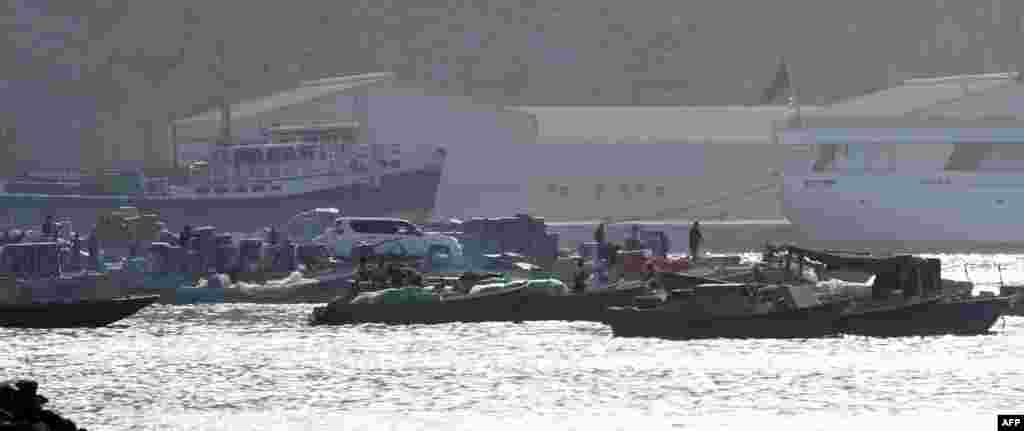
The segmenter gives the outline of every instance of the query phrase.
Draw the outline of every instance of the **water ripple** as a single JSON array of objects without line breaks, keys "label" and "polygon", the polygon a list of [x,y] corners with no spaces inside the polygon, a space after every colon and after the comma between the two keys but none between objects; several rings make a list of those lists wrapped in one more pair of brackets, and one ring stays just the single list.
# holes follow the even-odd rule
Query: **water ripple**
[{"label": "water ripple", "polygon": [[307,327],[304,321],[312,307],[296,305],[202,305],[185,307],[154,306],[123,322],[101,329],[31,330],[0,329],[0,367],[7,375],[37,379],[55,407],[89,429],[202,430],[251,429],[507,429],[527,427],[597,429],[689,429],[734,429],[743,422],[759,427],[792,424],[801,429],[826,429],[815,419],[824,414],[833,430],[838,422],[874,427],[931,412],[929,421],[944,427],[955,422],[941,415],[957,412],[989,428],[994,414],[1018,411],[1024,400],[1024,318],[1008,317],[993,335],[895,338],[843,337],[807,340],[703,340],[686,342],[613,338],[607,327],[592,323],[460,324],[407,326],[363,325],[347,327]]}]

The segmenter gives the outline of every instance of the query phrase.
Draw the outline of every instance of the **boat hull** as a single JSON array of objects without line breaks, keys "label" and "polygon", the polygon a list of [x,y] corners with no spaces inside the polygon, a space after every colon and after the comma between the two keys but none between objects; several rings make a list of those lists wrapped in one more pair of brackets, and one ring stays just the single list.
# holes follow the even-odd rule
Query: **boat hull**
[{"label": "boat hull", "polygon": [[[327,303],[340,296],[344,296],[350,287],[353,271],[346,269],[304,276],[315,281],[304,280],[279,286],[269,287],[264,283],[252,288],[229,287],[201,288],[181,285],[182,283],[169,278],[170,282],[164,282],[160,279],[155,279],[127,288],[122,292],[132,295],[159,295],[157,303],[169,305],[185,305],[219,303],[289,304],[310,304]],[[284,273],[281,278],[288,275]]]},{"label": "boat hull", "polygon": [[904,174],[832,174],[812,175],[796,173],[784,177],[781,200],[783,213],[805,243],[847,248],[932,251],[976,249],[993,250],[1024,249],[1024,237],[1018,228],[1019,218],[1013,207],[1024,198],[1024,180],[1018,175],[924,172]]},{"label": "boat hull", "polygon": [[268,226],[282,224],[297,213],[314,208],[337,207],[347,216],[401,216],[411,213],[428,213],[433,210],[441,174],[440,167],[383,175],[378,188],[355,184],[291,195],[242,198],[215,197],[205,198],[164,198],[117,196],[99,197],[0,193],[0,216],[14,217],[21,224],[32,225],[41,222],[43,216],[48,214],[71,219],[77,230],[87,229],[96,223],[100,215],[120,206],[132,206],[157,212],[170,230],[176,231],[187,224],[192,226],[211,225],[229,232],[257,232]]},{"label": "boat hull", "polygon": [[1013,297],[994,297],[947,301],[937,300],[927,301],[904,306],[890,307],[878,310],[852,310],[844,314],[837,322],[837,327],[841,332],[854,335],[885,336],[943,335],[947,334],[970,335],[988,333],[999,317],[1011,310]]},{"label": "boat hull", "polygon": [[733,338],[809,338],[826,336],[835,334],[835,322],[842,310],[843,304],[825,304],[818,306],[795,310],[761,313],[750,315],[718,316],[702,313],[697,309],[654,309],[620,308],[607,310],[602,321],[611,326],[614,336],[625,337],[646,337],[670,339]]},{"label": "boat hull", "polygon": [[131,316],[157,301],[158,296],[142,296],[97,300],[86,300],[70,303],[58,303],[8,304],[0,305],[0,326],[16,328],[61,328],[102,327]]},{"label": "boat hull", "polygon": [[632,305],[635,297],[646,293],[647,289],[644,284],[640,283],[634,286],[618,289],[560,296],[540,295],[525,295],[520,312],[520,321],[588,321],[599,322],[608,307]]},{"label": "boat hull", "polygon": [[310,322],[315,325],[330,324],[350,324],[371,323],[394,324],[433,324],[459,322],[475,323],[482,322],[514,322],[521,321],[520,309],[525,298],[525,293],[521,287],[488,294],[469,296],[458,299],[425,304],[359,304],[337,303],[315,309]]}]

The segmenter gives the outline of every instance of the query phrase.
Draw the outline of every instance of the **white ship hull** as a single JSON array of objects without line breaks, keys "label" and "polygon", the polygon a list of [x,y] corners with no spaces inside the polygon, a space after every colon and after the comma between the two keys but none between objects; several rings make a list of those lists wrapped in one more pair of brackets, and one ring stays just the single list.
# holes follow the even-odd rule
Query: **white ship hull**
[{"label": "white ship hull", "polygon": [[902,243],[907,248],[946,244],[961,244],[1024,245],[1024,220],[1021,216],[1024,209],[1024,175],[1009,173],[965,173],[921,171],[917,173],[883,174],[866,173],[856,174],[785,175],[782,193],[782,205],[784,214],[798,230],[817,241]]},{"label": "white ship hull", "polygon": [[808,147],[777,145],[766,141],[758,143],[728,143],[516,144],[475,149],[465,148],[451,153],[438,195],[435,216],[460,218],[505,216],[516,213],[529,213],[553,222],[593,221],[604,217],[643,220],[777,220],[783,218],[778,199],[779,173],[792,163],[804,165],[814,156]]}]

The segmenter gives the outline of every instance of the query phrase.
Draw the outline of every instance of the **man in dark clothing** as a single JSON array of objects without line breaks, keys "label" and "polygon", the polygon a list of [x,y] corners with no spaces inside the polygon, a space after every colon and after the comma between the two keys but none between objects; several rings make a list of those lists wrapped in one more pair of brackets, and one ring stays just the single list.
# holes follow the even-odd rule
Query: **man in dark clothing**
[{"label": "man in dark clothing", "polygon": [[192,234],[191,225],[185,225],[182,231],[179,236],[179,246],[184,248],[188,248],[189,244]]},{"label": "man in dark clothing", "polygon": [[657,276],[657,270],[655,265],[653,261],[648,261],[645,266],[645,279],[646,285],[650,293],[656,293],[662,289]]},{"label": "man in dark clothing", "polygon": [[704,240],[703,235],[700,229],[699,222],[695,221],[692,225],[689,234],[690,259],[693,261],[697,261],[699,257],[700,248]]},{"label": "man in dark clothing", "polygon": [[584,260],[581,258],[577,260],[577,269],[574,274],[573,281],[573,288],[572,290],[576,293],[581,294],[584,292],[586,285],[587,274],[584,268]]},{"label": "man in dark clothing", "polygon": [[99,249],[99,239],[95,227],[90,234],[87,245],[90,261],[90,263],[94,270],[100,270]]},{"label": "man in dark clothing", "polygon": [[56,224],[52,215],[47,215],[42,226],[42,233],[45,239],[55,239],[57,234],[56,230]]},{"label": "man in dark clothing", "polygon": [[626,250],[639,250],[643,248],[643,244],[639,237],[640,231],[640,226],[635,224],[631,226],[631,233],[630,238],[626,240],[625,247]]},{"label": "man in dark clothing", "polygon": [[72,268],[76,270],[80,269],[81,253],[82,249],[81,238],[77,232],[75,232],[72,237],[70,250],[71,258],[69,263]]},{"label": "man in dark clothing", "polygon": [[366,256],[362,256],[359,258],[359,262],[356,274],[355,284],[354,288],[357,293],[359,292],[363,283],[368,284],[372,281],[372,276],[368,267],[368,259]]},{"label": "man in dark clothing", "polygon": [[606,227],[605,223],[600,223],[597,227],[594,233],[594,241],[600,245],[605,243],[606,239]]},{"label": "man in dark clothing", "polygon": [[267,239],[268,240],[266,241],[272,245],[276,245],[279,241],[279,236],[277,231],[274,227],[270,227],[268,231]]},{"label": "man in dark clothing", "polygon": [[597,255],[595,261],[599,262],[603,260],[610,260],[611,258],[609,254],[610,252],[607,242],[607,227],[605,223],[600,223],[594,233],[594,239],[597,244]]}]

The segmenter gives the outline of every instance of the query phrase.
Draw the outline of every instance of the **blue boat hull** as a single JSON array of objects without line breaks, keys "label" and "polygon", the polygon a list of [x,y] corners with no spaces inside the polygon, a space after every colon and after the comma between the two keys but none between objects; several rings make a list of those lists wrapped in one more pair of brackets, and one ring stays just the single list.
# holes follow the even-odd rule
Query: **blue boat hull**
[{"label": "blue boat hull", "polygon": [[121,206],[132,206],[157,212],[171,231],[177,231],[187,224],[194,226],[211,225],[225,232],[255,232],[272,225],[280,225],[299,212],[319,207],[337,207],[347,216],[384,216],[433,211],[442,170],[436,168],[384,175],[378,189],[363,185],[351,185],[284,197],[263,197],[247,199],[214,198],[200,199],[155,199],[142,197],[114,196],[100,198],[52,195],[35,195],[0,193],[0,216],[15,216],[17,224],[31,225],[41,223],[45,215],[51,214],[59,218],[70,218],[78,231],[85,231],[95,224],[100,214]]}]

